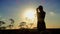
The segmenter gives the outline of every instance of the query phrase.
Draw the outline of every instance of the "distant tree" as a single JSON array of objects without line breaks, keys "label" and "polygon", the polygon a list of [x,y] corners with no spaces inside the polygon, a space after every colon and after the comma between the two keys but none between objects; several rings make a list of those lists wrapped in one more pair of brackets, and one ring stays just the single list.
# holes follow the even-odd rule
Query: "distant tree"
[{"label": "distant tree", "polygon": [[0,27],[0,30],[5,30],[7,28],[5,27]]},{"label": "distant tree", "polygon": [[33,23],[30,23],[30,29],[33,25]]},{"label": "distant tree", "polygon": [[11,22],[11,24],[7,26],[10,28],[11,30],[14,25],[14,19],[9,19]]},{"label": "distant tree", "polygon": [[9,27],[11,30],[13,26],[13,25],[9,24],[11,25],[6,26]]},{"label": "distant tree", "polygon": [[13,19],[9,19],[11,22],[11,24],[14,24],[14,20]]},{"label": "distant tree", "polygon": [[0,21],[0,26],[4,24],[6,23],[4,21]]},{"label": "distant tree", "polygon": [[6,29],[7,28],[3,26],[2,28],[2,25],[6,23],[4,21],[0,21],[0,30]]},{"label": "distant tree", "polygon": [[26,25],[26,22],[21,22],[19,26],[19,27],[23,28],[22,27]]},{"label": "distant tree", "polygon": [[28,28],[29,28],[27,24],[26,26]]}]

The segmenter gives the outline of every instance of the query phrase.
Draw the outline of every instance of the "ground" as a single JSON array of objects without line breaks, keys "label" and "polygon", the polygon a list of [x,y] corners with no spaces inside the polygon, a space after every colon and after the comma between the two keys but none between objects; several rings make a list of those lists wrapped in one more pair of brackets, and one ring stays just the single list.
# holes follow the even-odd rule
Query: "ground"
[{"label": "ground", "polygon": [[39,32],[37,29],[15,29],[13,30],[0,30],[0,34],[58,34],[59,33],[60,34],[60,29],[47,29],[44,31]]}]

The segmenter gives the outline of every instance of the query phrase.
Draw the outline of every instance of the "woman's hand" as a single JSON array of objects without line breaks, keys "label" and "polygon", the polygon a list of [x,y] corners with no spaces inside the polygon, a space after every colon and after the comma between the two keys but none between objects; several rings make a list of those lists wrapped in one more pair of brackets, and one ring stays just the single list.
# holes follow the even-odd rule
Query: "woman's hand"
[{"label": "woman's hand", "polygon": [[38,13],[38,8],[36,10]]}]

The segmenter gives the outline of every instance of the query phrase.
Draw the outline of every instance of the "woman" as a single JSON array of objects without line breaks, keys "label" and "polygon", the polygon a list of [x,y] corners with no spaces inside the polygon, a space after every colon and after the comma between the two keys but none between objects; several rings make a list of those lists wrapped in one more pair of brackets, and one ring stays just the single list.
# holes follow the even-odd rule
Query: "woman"
[{"label": "woman", "polygon": [[44,18],[45,20],[45,14],[46,14],[43,10],[43,6],[40,5],[36,10],[37,10],[37,23],[38,21],[37,27],[39,31],[44,31],[46,28]]}]

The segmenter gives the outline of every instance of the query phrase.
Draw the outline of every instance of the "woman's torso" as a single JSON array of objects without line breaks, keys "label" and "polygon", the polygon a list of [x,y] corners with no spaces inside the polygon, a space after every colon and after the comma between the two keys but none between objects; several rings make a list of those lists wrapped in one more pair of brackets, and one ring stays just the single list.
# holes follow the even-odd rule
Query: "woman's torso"
[{"label": "woman's torso", "polygon": [[45,16],[45,12],[43,10],[42,12],[38,12],[37,15],[38,21],[44,21]]}]

